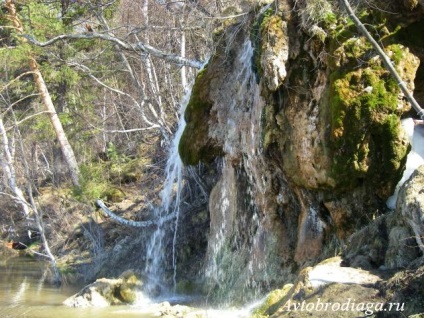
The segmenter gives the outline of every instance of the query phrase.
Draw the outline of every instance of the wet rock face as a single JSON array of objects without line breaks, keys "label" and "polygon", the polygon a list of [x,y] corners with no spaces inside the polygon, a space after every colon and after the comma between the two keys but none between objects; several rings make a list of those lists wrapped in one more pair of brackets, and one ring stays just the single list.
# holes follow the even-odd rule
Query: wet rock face
[{"label": "wet rock face", "polygon": [[416,170],[405,184],[401,188],[397,203],[397,209],[380,217],[356,233],[349,239],[349,243],[344,255],[344,259],[346,263],[353,267],[369,268],[377,268],[381,267],[391,269],[408,268],[424,251],[423,239],[424,233],[424,201],[422,193],[424,186],[424,165]]},{"label": "wet rock face", "polygon": [[[220,34],[216,52],[198,78],[186,114],[187,126],[178,149],[185,164],[209,163],[214,162],[220,169],[218,180],[209,197],[209,210],[211,223],[205,272],[211,283],[208,292],[229,286],[240,295],[244,290],[267,287],[287,280],[291,273],[307,262],[312,262],[335,247],[332,243],[345,239],[355,230],[381,212],[385,200],[391,193],[401,175],[410,145],[400,129],[400,117],[409,110],[409,106],[383,66],[380,59],[352,24],[342,17],[334,16],[309,30],[302,29],[290,6],[289,1],[278,1],[282,12],[272,7],[258,15],[253,13],[236,22]],[[419,60],[408,48],[398,43],[394,35],[385,47],[410,89],[414,89],[414,80]],[[386,260],[380,246],[376,246],[356,262],[371,265],[388,263],[401,264],[393,256]],[[383,246],[407,233],[403,224],[391,233],[383,221],[377,233],[384,233],[378,241]],[[380,26],[376,32],[384,33]]]},{"label": "wet rock face", "polygon": [[411,228],[415,236],[416,242],[421,251],[424,252],[424,197],[423,193],[424,185],[424,166],[422,166],[416,170],[400,191],[397,204],[397,208],[404,220]]},{"label": "wet rock face", "polygon": [[268,37],[268,41],[261,41],[260,46],[261,55],[260,64],[263,79],[268,89],[273,92],[282,84],[287,74],[286,65],[289,55],[289,43],[287,22],[277,15],[273,15],[267,17],[262,21],[260,29],[261,34],[261,38]]}]

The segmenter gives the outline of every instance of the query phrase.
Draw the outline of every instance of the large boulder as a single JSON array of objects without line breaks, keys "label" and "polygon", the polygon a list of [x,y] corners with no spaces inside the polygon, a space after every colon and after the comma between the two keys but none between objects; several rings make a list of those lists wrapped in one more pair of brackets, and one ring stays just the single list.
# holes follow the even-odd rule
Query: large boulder
[{"label": "large boulder", "polygon": [[326,260],[314,267],[307,267],[300,272],[297,282],[293,285],[289,284],[284,286],[281,290],[276,290],[270,293],[263,305],[258,308],[254,314],[254,317],[272,317],[274,318],[283,317],[356,317],[364,311],[364,306],[359,304],[364,304],[368,302],[378,302],[383,303],[383,299],[378,296],[378,291],[375,285],[380,279],[369,272],[363,270],[341,266],[341,259],[337,257]]},{"label": "large boulder", "polygon": [[421,251],[424,252],[424,246],[423,242],[424,234],[424,165],[418,168],[400,190],[399,197],[397,203],[397,209],[406,223],[410,226],[414,233],[417,244]]},{"label": "large boulder", "polygon": [[343,254],[344,263],[350,266],[360,268],[367,269],[378,268],[382,266],[388,269],[405,268],[420,255],[414,239],[412,231],[399,213],[392,211],[376,219],[359,231],[355,233],[349,238],[347,246]]},{"label": "large boulder", "polygon": [[389,269],[408,268],[413,261],[417,259],[424,250],[423,240],[424,234],[424,197],[423,193],[424,185],[424,165],[413,172],[411,176],[400,189],[396,206],[396,210],[388,213],[376,219],[365,227],[351,236],[344,254],[344,262],[354,267],[368,268],[384,266]]},{"label": "large boulder", "polygon": [[93,283],[88,285],[76,294],[63,301],[65,305],[71,307],[106,307],[111,305],[128,304],[134,303],[137,299],[137,294],[140,290],[142,285],[141,281],[137,277],[133,270],[127,270],[119,278],[115,279],[100,278]]}]

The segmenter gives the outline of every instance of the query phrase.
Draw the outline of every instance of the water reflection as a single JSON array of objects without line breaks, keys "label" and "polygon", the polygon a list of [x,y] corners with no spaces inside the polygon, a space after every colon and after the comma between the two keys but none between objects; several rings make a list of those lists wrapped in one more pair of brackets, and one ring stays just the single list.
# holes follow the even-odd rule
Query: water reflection
[{"label": "water reflection", "polygon": [[[131,306],[114,306],[102,308],[71,308],[63,305],[64,300],[78,291],[83,286],[65,286],[57,287],[48,283],[48,269],[47,264],[37,261],[30,257],[16,257],[5,259],[0,259],[0,318],[13,318],[17,317],[28,318],[50,318],[54,317],[67,318],[124,318],[128,317],[147,318],[157,317],[162,308],[160,302],[167,301],[174,303],[182,303],[187,302],[188,298],[175,296],[151,302],[149,299],[141,298],[137,305]],[[251,308],[247,307],[239,310],[219,310],[202,308],[194,309],[186,317],[231,318],[248,318]]]},{"label": "water reflection", "polygon": [[134,317],[147,318],[154,317],[152,313],[143,312],[141,308],[135,308],[127,306],[117,306],[105,308],[90,308],[82,309],[65,307],[62,303],[65,299],[78,291],[79,287],[66,286],[56,287],[50,284],[46,281],[48,273],[46,265],[29,257],[16,257],[0,260],[0,316],[5,318],[14,317],[48,318],[55,317],[68,318],[80,317],[78,318],[93,317]]}]

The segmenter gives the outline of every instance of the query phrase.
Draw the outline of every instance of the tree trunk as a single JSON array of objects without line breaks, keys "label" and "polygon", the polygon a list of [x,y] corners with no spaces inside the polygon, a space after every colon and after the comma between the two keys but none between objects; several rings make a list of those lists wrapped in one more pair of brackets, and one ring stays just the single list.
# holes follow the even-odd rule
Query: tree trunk
[{"label": "tree trunk", "polygon": [[[79,168],[72,148],[68,140],[58,116],[43,77],[38,67],[36,60],[31,56],[29,56],[29,65],[32,72],[37,89],[41,96],[43,102],[49,114],[50,120],[52,124],[61,148],[62,153],[68,166],[73,185],[77,187],[80,187],[79,178]],[[12,0],[6,0],[6,6],[9,12],[10,17],[16,30],[20,34],[24,34],[23,26],[17,15],[15,6]],[[23,37],[21,41],[26,41]]]},{"label": "tree trunk", "polygon": [[[32,188],[29,182],[27,184],[27,190],[30,200],[30,204],[25,198],[22,191],[18,186],[16,182],[16,176],[10,147],[5,127],[4,126],[2,117],[0,117],[0,133],[3,152],[0,148],[0,162],[8,181],[10,187],[18,202],[22,207],[24,213],[27,218],[30,214],[30,209],[32,212],[43,243],[46,254],[47,255],[36,252],[35,253],[48,258],[51,262],[55,274],[54,277],[55,282],[60,283],[61,281],[61,276],[56,263],[56,260],[50,249],[45,233],[43,224],[32,195]],[[30,180],[30,172],[24,155],[22,159],[24,164],[27,180]],[[19,141],[22,153],[24,152],[21,135],[18,131],[19,137]],[[15,120],[15,125],[17,126]]]},{"label": "tree trunk", "polygon": [[16,175],[13,163],[13,158],[10,149],[8,138],[3,124],[3,120],[0,116],[0,133],[1,139],[0,143],[2,144],[2,151],[0,148],[0,163],[3,169],[3,171],[6,176],[8,184],[12,192],[13,192],[22,208],[22,210],[25,216],[29,216],[29,209],[25,199],[22,190],[18,186],[16,180]]},{"label": "tree trunk", "polygon": [[77,162],[72,148],[68,140],[62,125],[59,118],[57,114],[50,95],[41,73],[38,68],[37,64],[34,58],[29,58],[29,64],[31,69],[34,73],[34,80],[43,102],[47,110],[48,110],[51,123],[54,129],[61,148],[62,153],[68,165],[68,168],[71,176],[72,182],[74,186],[79,187],[79,170]]}]

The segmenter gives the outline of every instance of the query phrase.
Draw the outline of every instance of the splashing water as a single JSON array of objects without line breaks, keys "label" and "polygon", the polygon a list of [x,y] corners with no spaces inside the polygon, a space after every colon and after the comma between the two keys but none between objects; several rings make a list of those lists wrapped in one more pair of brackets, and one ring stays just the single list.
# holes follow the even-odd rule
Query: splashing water
[{"label": "splashing water", "polygon": [[[270,179],[268,171],[264,170],[262,143],[262,112],[266,104],[260,94],[260,88],[253,70],[252,62],[254,51],[251,43],[248,39],[243,45],[239,58],[235,62],[234,68],[235,72],[228,81],[235,84],[230,87],[232,100],[229,106],[223,106],[226,118],[221,120],[224,125],[224,147],[226,155],[223,162],[220,181],[215,187],[210,196],[211,222],[208,244],[207,261],[205,268],[205,275],[209,289],[221,304],[231,304],[234,300],[244,302],[249,301],[261,295],[267,287],[268,276],[274,271],[266,253],[271,244],[273,239],[265,228],[266,219],[264,215],[268,207],[266,196],[269,191],[270,184],[265,180]],[[241,158],[240,164],[236,165],[232,164],[237,158]]]},{"label": "splashing water", "polygon": [[[166,254],[165,249],[165,240],[169,231],[173,231],[172,242],[172,256],[173,278],[174,288],[176,283],[176,253],[175,249],[180,211],[181,192],[183,187],[183,165],[178,152],[178,146],[186,124],[184,117],[185,109],[189,100],[190,94],[186,94],[181,104],[178,128],[176,132],[170,148],[165,172],[166,177],[163,189],[161,193],[161,206],[154,210],[154,218],[158,220],[158,225],[156,229],[153,233],[147,245],[146,262],[145,272],[150,280],[148,291],[152,294],[158,293],[151,289],[159,287],[163,284],[165,258]],[[172,224],[168,224],[171,217],[176,220]]]}]

